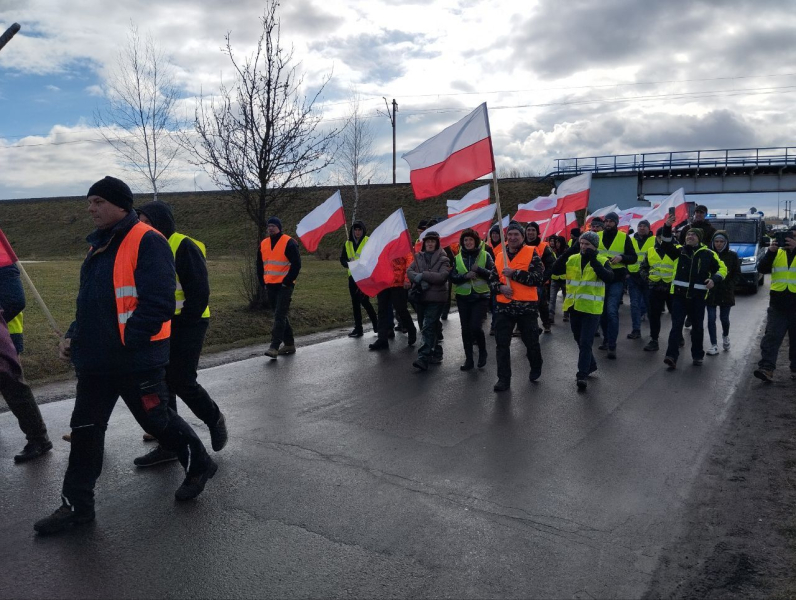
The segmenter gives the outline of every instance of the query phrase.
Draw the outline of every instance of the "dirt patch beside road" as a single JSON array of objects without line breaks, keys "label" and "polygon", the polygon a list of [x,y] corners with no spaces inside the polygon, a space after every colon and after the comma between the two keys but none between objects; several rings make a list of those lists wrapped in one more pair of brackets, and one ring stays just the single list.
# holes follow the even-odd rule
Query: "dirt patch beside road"
[{"label": "dirt patch beside road", "polygon": [[681,534],[663,554],[646,598],[747,598],[795,597],[796,590],[796,382],[790,379],[787,340],[781,349],[774,384],[765,384],[751,375],[759,356],[753,351],[737,392],[738,396],[717,440],[706,459],[688,502]]}]

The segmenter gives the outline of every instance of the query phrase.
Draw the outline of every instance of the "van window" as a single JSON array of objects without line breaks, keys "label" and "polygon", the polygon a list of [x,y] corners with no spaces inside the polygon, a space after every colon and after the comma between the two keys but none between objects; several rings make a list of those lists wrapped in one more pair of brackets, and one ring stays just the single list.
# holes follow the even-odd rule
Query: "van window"
[{"label": "van window", "polygon": [[760,239],[758,223],[749,221],[717,220],[710,221],[713,226],[718,230],[726,230],[731,243],[752,244],[758,243]]}]

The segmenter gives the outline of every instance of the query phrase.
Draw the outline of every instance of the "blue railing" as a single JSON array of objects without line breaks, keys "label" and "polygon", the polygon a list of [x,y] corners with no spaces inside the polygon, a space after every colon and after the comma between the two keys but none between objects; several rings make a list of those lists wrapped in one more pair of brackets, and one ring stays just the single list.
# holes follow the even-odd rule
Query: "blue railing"
[{"label": "blue railing", "polygon": [[772,147],[770,148],[752,148],[663,152],[556,159],[556,175],[572,174],[584,172],[598,172],[696,170],[710,168],[741,168],[771,166],[783,166],[796,165],[796,147]]}]

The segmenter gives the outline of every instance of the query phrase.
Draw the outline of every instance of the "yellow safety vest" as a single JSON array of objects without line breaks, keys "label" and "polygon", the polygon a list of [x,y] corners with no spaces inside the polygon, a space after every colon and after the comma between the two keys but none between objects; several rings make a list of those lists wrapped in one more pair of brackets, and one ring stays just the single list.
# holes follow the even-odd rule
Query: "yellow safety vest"
[{"label": "yellow safety vest", "polygon": [[[169,237],[168,241],[176,261],[176,255],[179,247],[184,239],[189,239],[198,246],[206,259],[206,246],[201,242],[185,235],[175,232]],[[177,277],[175,296],[176,304],[175,315],[181,314],[185,299],[185,295],[178,275]],[[209,318],[210,314],[209,304],[201,316],[203,318]]]},{"label": "yellow safety vest", "polygon": [[[489,293],[490,289],[487,281],[480,278],[476,278],[472,280],[467,280],[463,283],[454,286],[454,292],[458,295],[469,295],[474,291],[478,294],[484,294]],[[456,256],[455,263],[455,267],[458,274],[463,275],[469,271],[464,264],[462,254],[460,251]],[[486,264],[487,253],[482,246],[476,262],[478,267],[485,268]]]},{"label": "yellow safety vest", "polygon": [[11,334],[23,334],[23,314],[21,311],[16,317],[7,323],[9,332]]},{"label": "yellow safety vest", "polygon": [[589,263],[581,270],[582,255],[578,253],[571,256],[566,262],[566,294],[563,308],[565,311],[574,306],[576,311],[590,314],[601,315],[603,311],[605,292],[605,283],[598,277]]},{"label": "yellow safety vest", "polygon": [[787,252],[782,249],[778,249],[777,254],[774,260],[771,273],[771,291],[782,292],[786,290],[796,294],[796,256],[788,266],[787,257]]},{"label": "yellow safety vest", "polygon": [[674,267],[675,261],[665,254],[659,254],[654,246],[647,251],[646,257],[649,267],[649,281],[653,283],[662,282],[670,284],[674,276]]},{"label": "yellow safety vest", "polygon": [[[345,249],[347,257],[349,262],[351,261],[360,259],[362,251],[365,245],[369,238],[368,236],[364,236],[355,251],[353,246],[353,242],[349,240],[345,242]],[[348,270],[349,277],[351,274],[350,270]]]},{"label": "yellow safety vest", "polygon": [[[599,237],[598,255],[601,260],[607,259],[609,260],[624,253],[625,243],[627,236],[623,231],[618,231],[610,247],[606,249],[603,243],[603,231],[598,233]],[[626,267],[627,265],[620,263],[614,264],[609,262],[609,266],[613,269],[621,269]]]},{"label": "yellow safety vest", "polygon": [[638,257],[637,262],[633,264],[627,265],[629,273],[635,273],[639,272],[641,264],[650,249],[654,247],[655,241],[655,236],[651,234],[640,249],[638,245],[638,241],[635,237],[631,237],[631,240]]}]

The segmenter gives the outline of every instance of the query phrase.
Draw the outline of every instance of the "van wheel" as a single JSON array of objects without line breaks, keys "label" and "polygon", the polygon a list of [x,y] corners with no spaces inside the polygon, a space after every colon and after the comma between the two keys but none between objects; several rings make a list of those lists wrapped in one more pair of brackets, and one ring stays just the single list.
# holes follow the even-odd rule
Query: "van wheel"
[{"label": "van wheel", "polygon": [[759,285],[752,285],[750,288],[751,294],[757,294],[759,289]]}]

